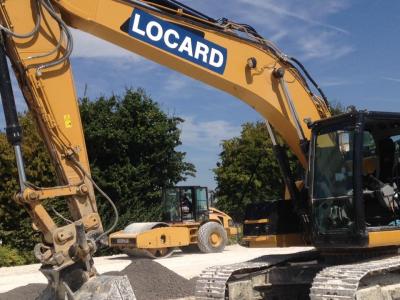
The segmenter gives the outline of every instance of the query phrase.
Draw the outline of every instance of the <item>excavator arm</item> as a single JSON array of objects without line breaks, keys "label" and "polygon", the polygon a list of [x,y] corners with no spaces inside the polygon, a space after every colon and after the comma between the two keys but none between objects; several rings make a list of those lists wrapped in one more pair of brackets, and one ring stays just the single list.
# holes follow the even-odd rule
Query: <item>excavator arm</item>
[{"label": "excavator arm", "polygon": [[[224,19],[216,21],[175,1],[161,0],[156,1],[114,0],[4,0],[0,7],[0,20],[2,32],[2,55],[9,58],[26,101],[35,118],[41,135],[48,149],[56,170],[59,186],[44,188],[32,186],[27,180],[23,170],[23,162],[19,148],[20,138],[12,139],[13,135],[21,136],[14,108],[6,111],[7,132],[16,152],[20,176],[21,190],[15,198],[17,202],[26,207],[36,228],[43,234],[43,242],[35,247],[35,255],[43,264],[42,271],[48,278],[53,292],[60,298],[79,289],[81,285],[96,274],[91,257],[96,250],[96,244],[109,230],[104,232],[96,205],[94,187],[103,193],[92,180],[69,57],[73,47],[73,41],[69,26],[89,33],[230,94],[250,105],[263,116],[282,137],[303,165],[307,165],[306,150],[310,132],[304,119],[315,121],[329,116],[329,110],[325,101],[313,94],[301,72],[293,66],[296,62],[283,54],[270,42],[264,39],[251,27]],[[43,204],[44,200],[61,198],[67,200],[71,220],[67,220],[67,224],[57,225]],[[4,85],[1,89],[4,108],[13,108],[11,85]],[[78,271],[82,279],[72,282],[67,279]],[[7,65],[3,63],[1,72],[8,73]]]}]

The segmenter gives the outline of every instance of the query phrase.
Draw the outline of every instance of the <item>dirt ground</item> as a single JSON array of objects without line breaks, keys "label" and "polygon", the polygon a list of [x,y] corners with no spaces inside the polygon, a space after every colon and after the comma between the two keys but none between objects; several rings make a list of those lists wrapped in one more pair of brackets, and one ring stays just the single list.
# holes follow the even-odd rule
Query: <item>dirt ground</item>
[{"label": "dirt ground", "polygon": [[[247,261],[266,254],[278,254],[293,253],[311,248],[300,248],[250,249],[241,247],[237,245],[233,245],[227,247],[223,253],[215,253],[207,254],[195,253],[187,254],[179,252],[169,258],[152,261],[147,259],[132,259],[124,255],[95,258],[95,265],[100,274],[117,275],[127,275],[130,281],[138,300],[150,300],[183,298],[194,295],[194,290],[196,277],[206,268],[215,265],[222,265]],[[0,300],[34,300],[46,286],[46,280],[42,274],[38,271],[40,265],[30,265],[26,266],[7,268],[0,268]]]},{"label": "dirt ground", "polygon": [[[127,275],[130,281],[137,299],[141,300],[175,299],[190,296],[194,294],[195,278],[191,280],[187,280],[156,262],[146,259],[134,259],[130,265],[120,272],[109,272],[104,274],[109,275]],[[23,299],[30,300],[34,300],[46,286],[45,284],[31,284],[26,286],[17,288],[6,293],[0,294],[0,300],[19,300]]]},{"label": "dirt ground", "polygon": [[9,292],[0,294],[0,299],[3,300],[20,300],[24,299],[29,300],[33,300],[40,295],[41,291],[47,286],[44,284],[30,284],[25,286],[17,288]]}]

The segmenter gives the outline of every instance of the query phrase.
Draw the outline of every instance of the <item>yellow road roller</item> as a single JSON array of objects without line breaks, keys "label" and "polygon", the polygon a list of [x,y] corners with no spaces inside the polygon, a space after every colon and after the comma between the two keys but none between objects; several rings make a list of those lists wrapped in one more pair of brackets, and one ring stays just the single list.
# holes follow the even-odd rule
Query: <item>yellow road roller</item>
[{"label": "yellow road roller", "polygon": [[230,216],[216,208],[210,207],[208,197],[208,188],[199,186],[180,186],[167,189],[163,191],[163,222],[131,223],[123,230],[110,234],[109,239],[109,246],[115,248],[119,249],[130,256],[143,256],[151,258],[163,258],[171,255],[174,249],[179,248],[185,251],[199,250],[204,253],[220,252],[224,250],[229,238],[237,236],[238,230]]}]

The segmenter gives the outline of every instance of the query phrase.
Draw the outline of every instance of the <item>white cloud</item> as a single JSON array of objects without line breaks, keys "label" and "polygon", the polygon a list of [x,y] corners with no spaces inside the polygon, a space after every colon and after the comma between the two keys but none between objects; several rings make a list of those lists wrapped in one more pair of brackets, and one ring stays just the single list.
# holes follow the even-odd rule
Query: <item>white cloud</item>
[{"label": "white cloud", "polygon": [[351,2],[347,0],[288,0],[284,1],[274,0],[240,0],[230,1],[228,6],[221,1],[207,0],[199,1],[182,0],[189,5],[195,6],[199,9],[217,18],[222,16],[227,17],[239,23],[247,23],[255,28],[268,39],[274,42],[279,42],[278,45],[285,53],[296,56],[302,60],[312,59],[327,60],[334,60],[344,56],[355,50],[350,39],[351,34],[347,28],[333,22],[331,17],[349,8]]},{"label": "white cloud", "polygon": [[[294,45],[293,49],[284,49],[287,54],[291,52],[305,59],[323,59],[334,60],[351,53],[354,49],[345,38],[350,32],[338,24],[332,24],[328,18],[350,7],[349,0],[289,0],[285,1],[271,0],[232,0],[227,8],[225,3],[206,0],[200,2],[187,0],[183,0],[184,3],[217,17],[227,16],[235,21],[248,23],[259,28],[261,32],[267,33],[266,37],[275,42],[287,42]],[[125,57],[137,61],[144,59],[124,49],[80,31],[72,29],[75,43],[73,57]]]},{"label": "white cloud", "polygon": [[[280,1],[278,5],[275,1],[261,0],[238,0],[245,4],[254,6],[260,9],[266,10],[281,16],[298,20],[308,24],[317,26],[348,34],[349,32],[345,29],[326,23],[320,22],[317,18],[334,13],[344,8],[346,6],[339,4],[344,1],[318,1],[318,2],[307,0],[306,2],[298,1],[296,2],[302,5],[299,8],[295,1],[285,1],[287,5],[283,5],[285,2]],[[307,10],[304,10],[303,7],[307,7]]]},{"label": "white cloud", "polygon": [[199,121],[194,117],[190,116],[182,117],[185,121],[182,125],[182,142],[185,147],[193,147],[199,150],[208,151],[206,150],[215,151],[219,146],[223,139],[224,140],[240,135],[241,127],[233,124],[224,120],[206,121]]},{"label": "white cloud", "polygon": [[139,56],[109,42],[105,41],[87,33],[71,28],[72,33],[74,41],[74,48],[72,56],[75,57],[85,57],[89,58],[104,57],[125,57],[134,60],[139,60],[143,59]]},{"label": "white cloud", "polygon": [[302,54],[299,54],[305,59],[315,59],[322,58],[332,60],[337,59],[346,55],[354,51],[353,47],[349,45],[342,45],[336,42],[337,40],[337,33],[333,32],[322,32],[317,34],[305,34],[297,40],[296,44],[300,47]]},{"label": "white cloud", "polygon": [[286,37],[288,37],[289,33],[289,31],[282,29],[280,30],[279,30],[274,34],[270,37],[270,40],[276,42],[280,41],[281,40]]},{"label": "white cloud", "polygon": [[[254,7],[253,12],[253,20],[258,23],[264,25],[270,33],[270,39],[276,42],[276,38],[283,40],[295,45],[295,53],[304,60],[311,59],[322,59],[333,60],[344,56],[354,51],[353,46],[349,44],[344,39],[351,33],[346,29],[328,22],[329,17],[347,8],[349,2],[338,0],[328,0],[324,1],[316,0],[295,0],[282,2],[267,0],[238,0],[242,2]],[[287,49],[283,52],[289,52],[291,49]]]},{"label": "white cloud", "polygon": [[320,85],[323,87],[332,87],[348,85],[356,84],[360,84],[362,82],[360,81],[356,81],[349,79],[349,80],[333,78],[329,78],[329,79],[322,80],[320,81]]},{"label": "white cloud", "polygon": [[400,78],[397,78],[385,76],[386,77],[382,77],[382,79],[394,82],[396,82],[400,83]]},{"label": "white cloud", "polygon": [[191,99],[193,94],[202,91],[214,91],[214,88],[206,84],[201,83],[192,78],[175,71],[172,71],[165,74],[162,78],[162,84],[159,85],[159,93],[160,97],[164,98],[168,98]]},{"label": "white cloud", "polygon": [[172,93],[176,95],[180,94],[186,89],[192,86],[193,82],[191,79],[181,74],[174,72],[171,75],[166,78],[163,84],[163,92],[170,93]]}]

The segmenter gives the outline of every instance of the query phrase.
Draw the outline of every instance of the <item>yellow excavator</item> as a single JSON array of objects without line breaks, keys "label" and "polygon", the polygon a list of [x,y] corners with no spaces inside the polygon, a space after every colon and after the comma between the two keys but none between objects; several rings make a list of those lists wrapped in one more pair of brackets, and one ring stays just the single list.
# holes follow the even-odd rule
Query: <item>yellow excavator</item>
[{"label": "yellow excavator", "polygon": [[[392,287],[399,282],[400,259],[397,255],[400,243],[398,192],[398,137],[400,133],[400,113],[386,112],[351,111],[341,116],[331,117],[326,97],[298,59],[286,55],[249,25],[222,18],[217,20],[174,0],[2,0],[0,8],[1,41],[0,54],[0,89],[7,127],[7,136],[15,151],[21,189],[14,199],[29,211],[35,228],[42,233],[43,241],[33,249],[42,266],[41,270],[50,282],[41,299],[135,299],[127,278],[99,276],[94,267],[92,258],[98,244],[114,227],[104,230],[97,210],[94,189],[103,194],[115,211],[115,205],[91,177],[69,58],[73,49],[73,40],[69,26],[87,32],[230,94],[246,103],[264,117],[291,201],[287,208],[271,207],[270,215],[276,214],[278,218],[268,218],[264,228],[267,235],[277,238],[291,232],[277,230],[277,221],[294,224],[302,238],[291,241],[292,245],[312,244],[319,250],[288,255],[266,256],[250,262],[211,268],[202,273],[196,285],[196,298],[201,299],[365,299],[369,295],[395,298],[398,291]],[[59,185],[55,187],[38,187],[30,184],[25,175],[20,146],[22,134],[18,121],[6,57],[9,59],[29,108],[34,116],[56,169]],[[307,172],[302,190],[295,184],[282,148],[275,136],[278,132]],[[44,200],[66,198],[72,219],[64,224],[56,224],[43,205]],[[292,214],[297,218],[285,218]]]},{"label": "yellow excavator", "polygon": [[164,258],[170,256],[173,252],[175,248],[179,248],[183,251],[194,251],[199,250],[204,253],[209,253],[222,252],[228,242],[228,238],[237,238],[238,230],[231,217],[219,210],[209,206],[208,191],[207,187],[193,186],[179,186],[171,188],[165,189],[162,196],[163,218],[162,222],[132,223],[127,226],[122,230],[109,235],[109,247],[120,249],[130,256],[136,256],[153,258]]}]

